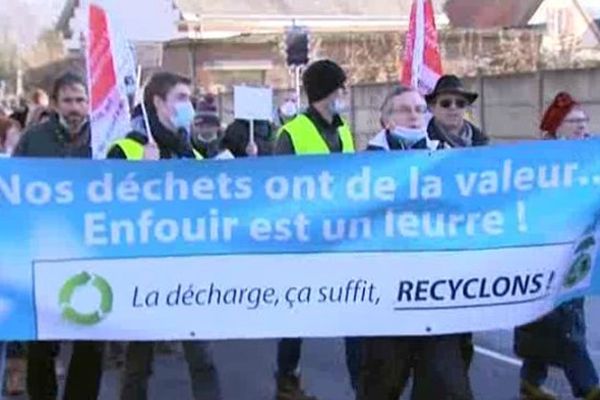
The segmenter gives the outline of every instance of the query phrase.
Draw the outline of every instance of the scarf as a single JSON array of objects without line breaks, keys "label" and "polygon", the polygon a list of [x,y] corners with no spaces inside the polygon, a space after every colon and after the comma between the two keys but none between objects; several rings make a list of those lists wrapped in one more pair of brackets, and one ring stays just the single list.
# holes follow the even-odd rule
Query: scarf
[{"label": "scarf", "polygon": [[429,123],[428,130],[429,136],[431,140],[437,140],[442,142],[444,146],[453,147],[475,147],[488,145],[490,141],[489,137],[483,133],[480,129],[468,121],[464,121],[464,125],[458,135],[448,133],[448,132],[437,124],[433,118]]},{"label": "scarf", "polygon": [[474,128],[467,120],[457,135],[449,132],[432,119],[429,129],[433,139],[439,140],[447,144],[453,148],[473,147]]}]

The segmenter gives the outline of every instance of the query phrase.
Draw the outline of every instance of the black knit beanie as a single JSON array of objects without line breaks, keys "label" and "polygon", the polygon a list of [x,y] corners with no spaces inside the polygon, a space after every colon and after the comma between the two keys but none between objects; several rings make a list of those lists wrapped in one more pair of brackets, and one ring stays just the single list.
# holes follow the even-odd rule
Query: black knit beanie
[{"label": "black knit beanie", "polygon": [[303,84],[310,104],[322,100],[331,94],[336,90],[344,86],[347,79],[346,75],[342,68],[334,62],[330,60],[321,60],[313,63],[307,68],[303,75]]}]

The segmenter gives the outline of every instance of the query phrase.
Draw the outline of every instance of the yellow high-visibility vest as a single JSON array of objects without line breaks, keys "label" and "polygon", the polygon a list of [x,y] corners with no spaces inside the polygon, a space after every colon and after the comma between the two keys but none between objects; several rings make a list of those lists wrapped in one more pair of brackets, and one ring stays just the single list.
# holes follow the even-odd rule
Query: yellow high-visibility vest
[{"label": "yellow high-visibility vest", "polygon": [[[144,146],[138,142],[132,139],[128,138],[117,140],[112,147],[119,146],[124,153],[127,160],[138,161],[143,159],[144,153]],[[194,156],[197,160],[201,160],[204,158],[201,153],[193,149]]]},{"label": "yellow high-visibility vest", "polygon": [[[287,131],[289,135],[297,155],[307,155],[330,154],[331,152],[326,142],[319,132],[317,128],[311,120],[305,114],[300,114],[282,127],[282,131]],[[338,130],[341,140],[343,153],[355,153],[355,148],[352,134],[349,125],[344,121],[342,126]]]}]

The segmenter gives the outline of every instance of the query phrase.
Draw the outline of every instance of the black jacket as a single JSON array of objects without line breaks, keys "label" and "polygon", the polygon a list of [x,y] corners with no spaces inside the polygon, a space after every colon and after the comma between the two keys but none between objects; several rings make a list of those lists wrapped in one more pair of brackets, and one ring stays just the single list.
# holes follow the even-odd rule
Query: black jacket
[{"label": "black jacket", "polygon": [[[437,140],[441,142],[444,148],[467,147],[454,140],[443,133],[434,122],[434,118],[432,118],[429,123],[428,128],[428,132],[430,140]],[[488,145],[490,141],[489,137],[480,129],[473,124],[467,121],[465,121],[472,131],[472,141],[471,146],[475,147]]]},{"label": "black jacket", "polygon": [[516,328],[514,332],[514,350],[516,355],[524,359],[533,358],[555,365],[561,365],[568,359],[572,353],[579,353],[586,348],[586,327],[584,305],[584,298],[578,298],[561,305],[545,316],[529,324]]},{"label": "black jacket", "polygon": [[23,127],[25,127],[30,110],[29,106],[28,106],[23,107],[23,108],[13,112],[10,116],[9,118],[14,120],[18,122]]},{"label": "black jacket", "polygon": [[[222,142],[222,147],[228,150],[237,158],[242,158],[247,157],[246,149],[250,138],[250,130],[249,121],[236,119],[231,124],[227,126]],[[275,139],[275,135],[273,127],[269,121],[258,120],[254,122],[254,131],[255,143],[258,148],[258,156],[272,155],[273,151],[273,144]]]},{"label": "black jacket", "polygon": [[53,116],[48,122],[38,125],[32,127],[24,133],[13,153],[13,157],[33,157],[56,158],[92,158],[92,153],[90,143],[90,126],[88,122],[83,126],[81,132],[73,139],[67,130],[59,121],[58,116]]}]

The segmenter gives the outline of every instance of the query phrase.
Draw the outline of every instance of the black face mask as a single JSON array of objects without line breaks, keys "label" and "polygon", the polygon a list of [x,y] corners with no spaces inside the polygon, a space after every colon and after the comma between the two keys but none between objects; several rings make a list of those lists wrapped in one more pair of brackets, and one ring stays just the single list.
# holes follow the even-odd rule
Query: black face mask
[{"label": "black face mask", "polygon": [[271,125],[267,122],[256,122],[254,126],[254,130],[255,138],[259,140],[266,141],[271,141],[275,139],[275,131],[271,127]]},{"label": "black face mask", "polygon": [[192,143],[195,149],[201,152],[204,156],[208,158],[212,158],[216,156],[219,152],[221,147],[221,142],[222,136],[221,132],[217,132],[208,142],[206,139],[208,135],[204,136],[198,132],[197,132],[192,135]]}]

